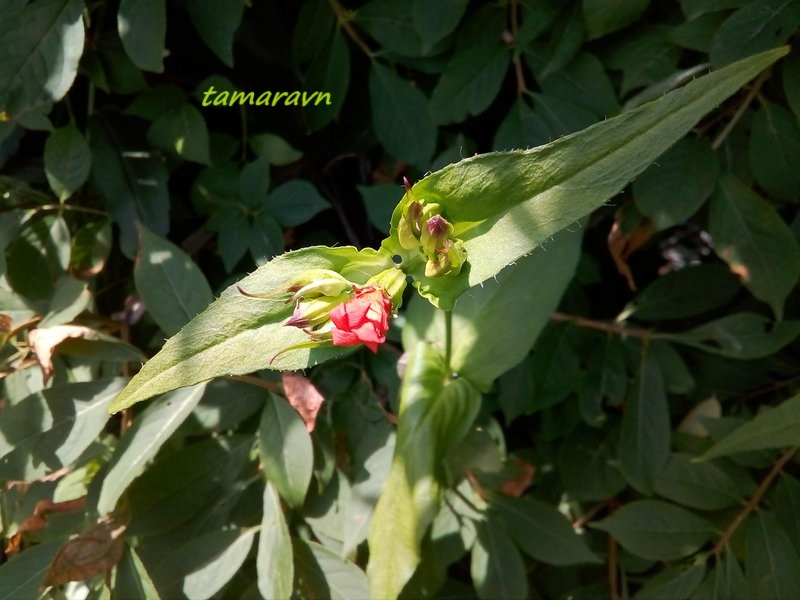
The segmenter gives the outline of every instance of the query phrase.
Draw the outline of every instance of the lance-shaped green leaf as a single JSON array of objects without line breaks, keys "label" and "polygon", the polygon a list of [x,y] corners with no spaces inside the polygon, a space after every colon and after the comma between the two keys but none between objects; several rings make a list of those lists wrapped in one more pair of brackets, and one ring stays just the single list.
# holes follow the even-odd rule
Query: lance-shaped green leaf
[{"label": "lance-shaped green leaf", "polygon": [[122,439],[109,464],[107,473],[103,481],[96,508],[100,514],[108,513],[114,509],[120,497],[128,487],[144,470],[146,465],[157,453],[161,447],[195,408],[202,397],[205,386],[198,386],[194,388],[178,391],[149,406],[145,412],[138,418]]},{"label": "lance-shaped green leaf", "polygon": [[662,372],[655,356],[646,350],[642,357],[640,369],[635,382],[630,386],[620,433],[619,457],[622,473],[631,485],[645,493],[651,493],[655,479],[669,460],[670,450],[670,422],[668,402],[664,386]]},{"label": "lance-shaped green leaf", "polygon": [[108,419],[107,408],[113,398],[122,387],[123,379],[116,378],[58,385],[30,395],[4,410],[2,415],[3,425],[0,429],[0,480],[33,480],[71,464],[78,459],[102,431]]},{"label": "lance-shaped green leaf", "polygon": [[292,506],[302,505],[312,475],[313,463],[313,451],[311,439],[300,416],[283,398],[270,394],[262,414],[258,435],[261,464],[267,479],[272,483],[283,498]]},{"label": "lance-shaped green leaf", "polygon": [[286,521],[282,511],[278,494],[268,481],[265,487],[263,498],[263,514],[258,546],[257,557],[258,589],[264,598],[288,598],[292,595],[294,572],[292,546]]},{"label": "lance-shaped green leaf", "polygon": [[665,502],[654,500],[642,500],[628,503],[605,519],[592,525],[597,528],[607,532],[616,538],[625,549],[641,557],[652,560],[674,560],[692,554],[705,544],[715,531],[709,522],[682,508]]},{"label": "lance-shaped green leaf", "polygon": [[134,266],[134,278],[136,289],[154,320],[168,335],[172,335],[208,305],[212,298],[211,289],[199,268],[185,252],[170,242],[151,232],[141,224],[138,228],[141,241],[141,248]]},{"label": "lance-shaped green leaf", "polygon": [[[358,252],[354,247],[329,248],[309,247],[277,257],[224,291],[219,298],[168,341],[159,353],[149,361],[115,400],[109,410],[115,412],[158,394],[220,376],[245,374],[262,369],[291,370],[303,369],[333,357],[340,356],[353,349],[333,346],[308,347],[310,337],[299,328],[283,326],[293,310],[293,305],[287,301],[286,287],[295,276],[309,269],[332,269],[355,283],[364,283],[372,275],[394,266],[389,255],[369,249]],[[239,288],[250,294],[274,294],[274,297],[254,298],[243,295]]]},{"label": "lance-shaped green leaf", "polygon": [[800,321],[781,321],[773,324],[766,316],[753,313],[735,313],[707,323],[685,332],[672,334],[655,334],[658,338],[697,348],[710,353],[736,359],[754,359],[769,356],[793,341],[800,333]]},{"label": "lance-shaped green leaf", "polygon": [[[394,212],[392,219],[392,237],[384,243],[389,250],[405,258],[405,269],[415,277],[415,284],[424,295],[443,308],[450,308],[463,291],[492,277],[506,266],[528,253],[558,231],[575,224],[578,219],[597,208],[621,190],[661,154],[687,133],[702,116],[738,90],[741,86],[787,52],[787,48],[779,48],[743,60],[705,76],[636,109],[540,147],[529,150],[491,153],[470,158],[444,168],[417,182]],[[404,210],[414,198],[441,205],[442,216],[454,225],[454,236],[464,241],[468,261],[457,275],[425,277],[425,262],[416,250],[405,250],[398,244],[397,227]]]},{"label": "lance-shaped green leaf", "polygon": [[783,317],[783,303],[800,276],[800,248],[791,230],[772,206],[732,175],[727,174],[720,177],[719,186],[711,201],[709,221],[709,229],[717,253],[741,279],[755,297],[769,304],[779,321]]},{"label": "lance-shaped green leaf", "polygon": [[722,439],[702,456],[704,460],[735,453],[747,451],[800,445],[800,395],[796,395],[778,406],[760,413],[754,418],[736,429]]},{"label": "lance-shaped green leaf", "polygon": [[369,535],[370,560],[367,571],[372,597],[395,599],[413,574],[420,561],[420,544],[438,509],[441,486],[445,479],[444,458],[467,434],[480,406],[480,395],[474,387],[463,378],[451,380],[442,357],[430,344],[419,343],[410,355],[401,391],[396,448],[388,478],[372,518]]}]

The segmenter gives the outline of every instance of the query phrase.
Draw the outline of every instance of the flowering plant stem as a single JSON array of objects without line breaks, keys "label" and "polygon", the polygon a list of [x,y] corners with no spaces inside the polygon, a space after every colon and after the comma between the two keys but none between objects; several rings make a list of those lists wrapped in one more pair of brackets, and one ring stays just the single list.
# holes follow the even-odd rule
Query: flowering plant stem
[{"label": "flowering plant stem", "polygon": [[445,363],[448,375],[448,377],[452,377],[451,365],[452,343],[452,310],[445,310]]}]

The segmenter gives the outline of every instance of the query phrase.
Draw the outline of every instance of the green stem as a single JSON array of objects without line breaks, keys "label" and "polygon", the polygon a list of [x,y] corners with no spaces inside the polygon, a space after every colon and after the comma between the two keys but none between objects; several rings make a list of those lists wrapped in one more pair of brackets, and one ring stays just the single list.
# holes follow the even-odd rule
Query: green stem
[{"label": "green stem", "polygon": [[452,310],[446,310],[445,313],[445,363],[448,375],[449,376],[451,372],[452,339]]}]

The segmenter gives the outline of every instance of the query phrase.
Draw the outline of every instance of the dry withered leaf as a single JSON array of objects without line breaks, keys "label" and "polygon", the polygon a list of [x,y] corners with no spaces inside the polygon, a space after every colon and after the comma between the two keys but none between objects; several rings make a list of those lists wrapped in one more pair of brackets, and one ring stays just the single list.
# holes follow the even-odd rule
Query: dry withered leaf
[{"label": "dry withered leaf", "polygon": [[535,466],[529,462],[520,457],[515,457],[515,461],[519,471],[519,475],[513,479],[505,481],[502,485],[500,491],[505,495],[515,497],[521,497],[527,489],[532,484],[535,472]]},{"label": "dry withered leaf", "polygon": [[53,560],[43,581],[43,586],[56,586],[72,581],[84,580],[110,570],[122,557],[125,543],[123,535],[126,529],[128,520],[127,515],[112,513],[105,516],[83,533],[69,540],[61,547]]},{"label": "dry withered leaf", "polygon": [[59,502],[53,502],[49,500],[41,500],[37,502],[34,508],[33,514],[25,519],[20,525],[15,534],[11,537],[8,545],[5,550],[6,554],[10,554],[19,550],[22,542],[23,534],[38,531],[44,529],[47,525],[47,521],[46,516],[51,513],[66,513],[82,511],[85,507],[86,501],[86,497],[84,496],[79,498],[71,500]]},{"label": "dry withered leaf", "polygon": [[12,322],[11,317],[5,314],[0,313],[0,348],[4,345],[8,338],[11,330]]},{"label": "dry withered leaf", "polygon": [[636,291],[636,285],[631,270],[627,263],[627,259],[650,238],[652,228],[648,225],[640,225],[629,232],[624,232],[621,227],[619,221],[615,221],[608,235],[608,243],[609,251],[616,266],[618,271],[626,280],[630,289]]},{"label": "dry withered leaf", "polygon": [[89,338],[96,332],[88,327],[69,325],[59,325],[51,327],[34,329],[29,334],[29,342],[39,362],[45,383],[49,380],[53,373],[52,357],[55,351],[57,345],[67,339],[74,338]]},{"label": "dry withered leaf", "polygon": [[285,394],[292,407],[298,412],[305,423],[308,433],[312,432],[314,428],[317,415],[324,400],[324,398],[314,385],[305,377],[299,374],[285,371],[282,375],[282,381]]}]

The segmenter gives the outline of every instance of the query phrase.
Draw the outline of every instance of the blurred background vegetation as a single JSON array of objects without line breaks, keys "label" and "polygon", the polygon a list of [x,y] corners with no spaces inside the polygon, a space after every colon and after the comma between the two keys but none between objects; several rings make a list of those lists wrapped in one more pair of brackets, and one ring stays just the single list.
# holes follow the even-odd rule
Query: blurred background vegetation
[{"label": "blurred background vegetation", "polygon": [[[393,453],[403,326],[413,318],[402,313],[377,356],[363,351],[307,372],[299,387],[269,372],[184,390],[110,418],[106,409],[127,378],[221,290],[282,251],[317,244],[377,247],[388,232],[389,216],[403,192],[401,184],[476,153],[538,146],[641,105],[713,69],[798,38],[800,0],[620,0],[389,1],[4,0],[0,1],[0,356],[0,598],[260,598],[266,589],[300,598],[366,598],[367,527]],[[447,464],[456,476],[423,547],[423,562],[403,594],[410,598],[800,598],[800,480],[793,448],[800,444],[800,299],[796,286],[800,270],[800,57],[795,50],[708,116],[619,195],[574,229],[584,236],[579,260],[530,277],[530,288],[563,284],[563,297],[524,361],[500,377],[484,395],[478,425]],[[331,105],[202,106],[203,92],[329,92]],[[258,564],[277,552],[295,576],[284,588],[268,588]],[[325,398],[311,433],[285,400],[303,405],[315,393]],[[264,494],[264,471],[281,495]],[[408,310],[422,315],[424,300],[414,297]],[[707,461],[693,461],[725,437]]]}]

